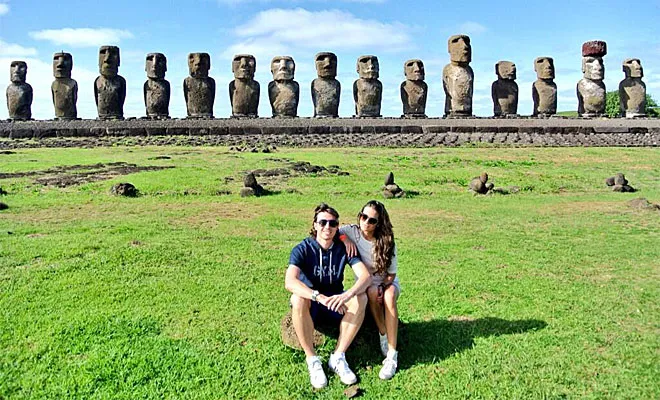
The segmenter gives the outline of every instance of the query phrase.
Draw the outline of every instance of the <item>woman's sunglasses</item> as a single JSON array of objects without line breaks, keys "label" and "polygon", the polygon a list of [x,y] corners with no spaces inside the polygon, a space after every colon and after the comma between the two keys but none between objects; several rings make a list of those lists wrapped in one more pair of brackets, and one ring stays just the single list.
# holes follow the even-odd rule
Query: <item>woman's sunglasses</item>
[{"label": "woman's sunglasses", "polygon": [[371,217],[363,213],[360,213],[359,216],[362,221],[366,221],[368,225],[374,225],[378,223],[378,219]]},{"label": "woman's sunglasses", "polygon": [[321,225],[321,227],[325,227],[327,225],[328,225],[333,228],[336,228],[339,224],[338,220],[334,219],[330,220],[322,219],[317,221],[317,223]]}]

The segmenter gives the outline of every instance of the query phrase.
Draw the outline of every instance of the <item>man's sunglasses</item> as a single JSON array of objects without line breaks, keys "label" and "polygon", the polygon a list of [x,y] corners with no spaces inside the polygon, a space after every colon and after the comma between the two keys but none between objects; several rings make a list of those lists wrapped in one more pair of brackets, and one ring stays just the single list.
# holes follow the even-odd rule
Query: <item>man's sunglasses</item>
[{"label": "man's sunglasses", "polygon": [[321,225],[321,227],[325,227],[327,225],[328,225],[333,228],[336,228],[339,224],[338,220],[334,219],[330,220],[322,219],[317,221],[317,223]]},{"label": "man's sunglasses", "polygon": [[374,225],[378,223],[378,219],[371,217],[363,213],[360,213],[359,216],[362,221],[366,221],[368,225]]}]

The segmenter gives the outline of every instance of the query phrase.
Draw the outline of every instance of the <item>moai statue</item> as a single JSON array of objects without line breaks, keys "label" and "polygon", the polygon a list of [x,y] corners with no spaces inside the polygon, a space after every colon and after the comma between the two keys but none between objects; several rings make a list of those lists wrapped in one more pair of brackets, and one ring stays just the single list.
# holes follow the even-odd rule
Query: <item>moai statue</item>
[{"label": "moai statue", "polygon": [[6,94],[9,118],[12,120],[31,120],[31,106],[33,98],[33,88],[26,82],[27,66],[26,62],[22,61],[12,61],[10,65],[10,78],[11,82],[6,89]]},{"label": "moai statue", "polygon": [[554,63],[552,57],[537,57],[534,62],[534,69],[537,74],[537,79],[533,84],[532,88],[533,108],[533,116],[542,117],[548,117],[556,114],[557,110],[557,86],[554,81],[555,73]]},{"label": "moai statue", "polygon": [[271,71],[274,79],[268,85],[269,98],[272,109],[272,116],[275,118],[293,118],[297,117],[297,110],[299,99],[299,84],[294,80],[295,68],[295,63],[292,57],[286,56],[275,56],[271,62]]},{"label": "moai statue", "polygon": [[315,63],[318,77],[312,81],[311,88],[311,92],[314,108],[314,117],[319,118],[323,118],[330,117],[334,118],[338,117],[341,88],[340,82],[335,79],[337,74],[337,57],[334,53],[328,52],[321,52],[315,55]]},{"label": "moai statue", "polygon": [[498,79],[492,83],[492,96],[494,107],[494,114],[496,117],[505,116],[517,116],[518,96],[518,86],[515,81],[516,77],[516,66],[513,62],[507,61],[499,61],[495,66],[495,71],[498,77]]},{"label": "moai statue", "polygon": [[588,41],[583,44],[582,49],[582,66],[583,78],[577,83],[578,111],[578,115],[589,118],[602,116],[605,114],[606,100],[606,88],[603,80],[605,71],[602,57],[608,53],[605,41]]},{"label": "moai statue", "polygon": [[229,87],[229,95],[232,108],[232,116],[237,118],[244,117],[254,118],[258,117],[258,108],[260,93],[260,86],[258,82],[253,79],[256,71],[256,58],[252,55],[244,54],[234,55],[232,63],[232,69],[235,79],[230,82]]},{"label": "moai statue", "polygon": [[77,98],[78,86],[76,81],[71,78],[73,63],[72,55],[70,53],[60,52],[53,55],[53,74],[55,78],[51,86],[51,90],[56,120],[72,120],[77,119]]},{"label": "moai statue", "polygon": [[365,56],[360,56],[357,61],[357,71],[360,77],[353,83],[353,93],[355,104],[357,117],[381,117],[380,113],[382,97],[382,83],[378,80],[379,76],[379,64],[377,56],[367,55]]},{"label": "moai statue", "polygon": [[643,73],[643,69],[639,59],[632,58],[626,59],[623,63],[623,71],[625,74],[625,79],[620,82],[619,87],[619,92],[621,112],[627,118],[646,117],[646,84],[642,81]]},{"label": "moai statue", "polygon": [[184,96],[186,102],[188,118],[209,119],[213,118],[213,108],[216,88],[214,79],[208,76],[211,65],[209,53],[190,53],[188,56],[189,77],[186,77],[183,84]]},{"label": "moai statue", "polygon": [[170,83],[164,78],[167,70],[167,60],[165,55],[161,53],[150,53],[146,55],[145,70],[147,74],[147,80],[143,86],[143,93],[146,110],[146,117],[153,119],[165,119],[169,118],[169,106],[171,89],[170,88]]},{"label": "moai statue", "polygon": [[402,117],[407,118],[426,118],[425,110],[428,90],[428,85],[424,82],[425,76],[424,63],[418,59],[412,59],[404,62],[404,71],[406,79],[400,86],[400,92],[403,105],[403,113]]},{"label": "moai statue", "polygon": [[95,79],[94,86],[94,93],[97,106],[99,119],[105,120],[112,119],[123,119],[123,107],[126,95],[126,80],[118,74],[118,69],[120,65],[120,51],[118,47],[114,46],[101,46],[99,50],[99,55],[98,60],[100,76]]},{"label": "moai statue", "polygon": [[446,98],[445,107],[445,117],[468,117],[472,116],[472,105],[474,81],[474,74],[472,68],[468,65],[471,61],[471,49],[470,38],[465,35],[454,35],[449,38],[448,43],[448,51],[450,55],[450,64],[446,65],[443,70],[443,86]]}]

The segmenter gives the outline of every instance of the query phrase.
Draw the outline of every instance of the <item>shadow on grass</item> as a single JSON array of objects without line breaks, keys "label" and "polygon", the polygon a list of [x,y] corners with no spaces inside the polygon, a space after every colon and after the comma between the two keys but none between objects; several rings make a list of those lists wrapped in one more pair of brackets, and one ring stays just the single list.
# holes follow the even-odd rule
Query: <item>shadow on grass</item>
[{"label": "shadow on grass", "polygon": [[[546,322],[539,320],[519,320],[511,321],[499,318],[491,317],[472,319],[463,317],[444,320],[418,321],[399,324],[399,341],[398,348],[401,353],[398,369],[405,370],[415,365],[438,362],[460,352],[473,348],[475,338],[484,337],[517,334],[543,329],[547,326]],[[372,321],[365,319],[365,323],[359,333],[351,347],[357,364],[364,367],[379,365],[383,358],[379,350],[377,333]]]}]

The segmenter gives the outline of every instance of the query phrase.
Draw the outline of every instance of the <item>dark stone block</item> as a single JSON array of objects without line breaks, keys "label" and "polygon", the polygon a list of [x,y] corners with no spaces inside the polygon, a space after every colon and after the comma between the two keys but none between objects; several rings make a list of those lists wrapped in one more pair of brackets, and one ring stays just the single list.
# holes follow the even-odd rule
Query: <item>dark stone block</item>
[{"label": "dark stone block", "polygon": [[596,133],[608,133],[612,134],[619,133],[628,133],[629,129],[626,127],[594,127],[593,130]]},{"label": "dark stone block", "polygon": [[450,128],[450,132],[455,133],[473,133],[475,128],[472,126],[453,126]]},{"label": "dark stone block", "polygon": [[423,127],[425,133],[446,133],[450,131],[450,128],[447,126],[424,126],[426,127]]},{"label": "dark stone block", "polygon": [[55,129],[38,129],[33,132],[33,137],[36,139],[55,137],[57,136],[56,131]]},{"label": "dark stone block", "polygon": [[497,127],[497,132],[502,133],[517,133],[519,130],[519,128],[515,126],[501,126]]},{"label": "dark stone block", "polygon": [[10,137],[11,139],[15,139],[32,138],[33,136],[33,130],[29,128],[13,128],[10,133]]},{"label": "dark stone block", "polygon": [[325,134],[330,133],[330,128],[326,126],[311,126],[308,128],[309,134],[315,135],[318,134]]},{"label": "dark stone block", "polygon": [[424,129],[420,126],[415,126],[409,125],[411,126],[402,126],[401,129],[401,133],[406,134],[422,134]]},{"label": "dark stone block", "polygon": [[630,128],[630,133],[637,134],[644,134],[648,133],[648,128],[642,127],[634,127]]},{"label": "dark stone block", "polygon": [[167,127],[166,130],[166,134],[169,135],[188,135],[189,133],[189,129],[184,127]]},{"label": "dark stone block", "polygon": [[536,134],[543,133],[543,128],[539,126],[523,126],[518,128],[518,132],[520,133],[531,134]]},{"label": "dark stone block", "polygon": [[147,127],[149,128],[145,128],[145,131],[146,135],[151,136],[162,136],[167,134],[167,128],[163,127]]},{"label": "dark stone block", "polygon": [[244,127],[243,130],[243,134],[246,135],[260,135],[261,133],[261,128],[256,127],[252,126],[253,127]]},{"label": "dark stone block", "polygon": [[543,133],[547,135],[548,134],[559,134],[562,132],[562,128],[561,127],[553,126],[548,126],[543,128]]}]

